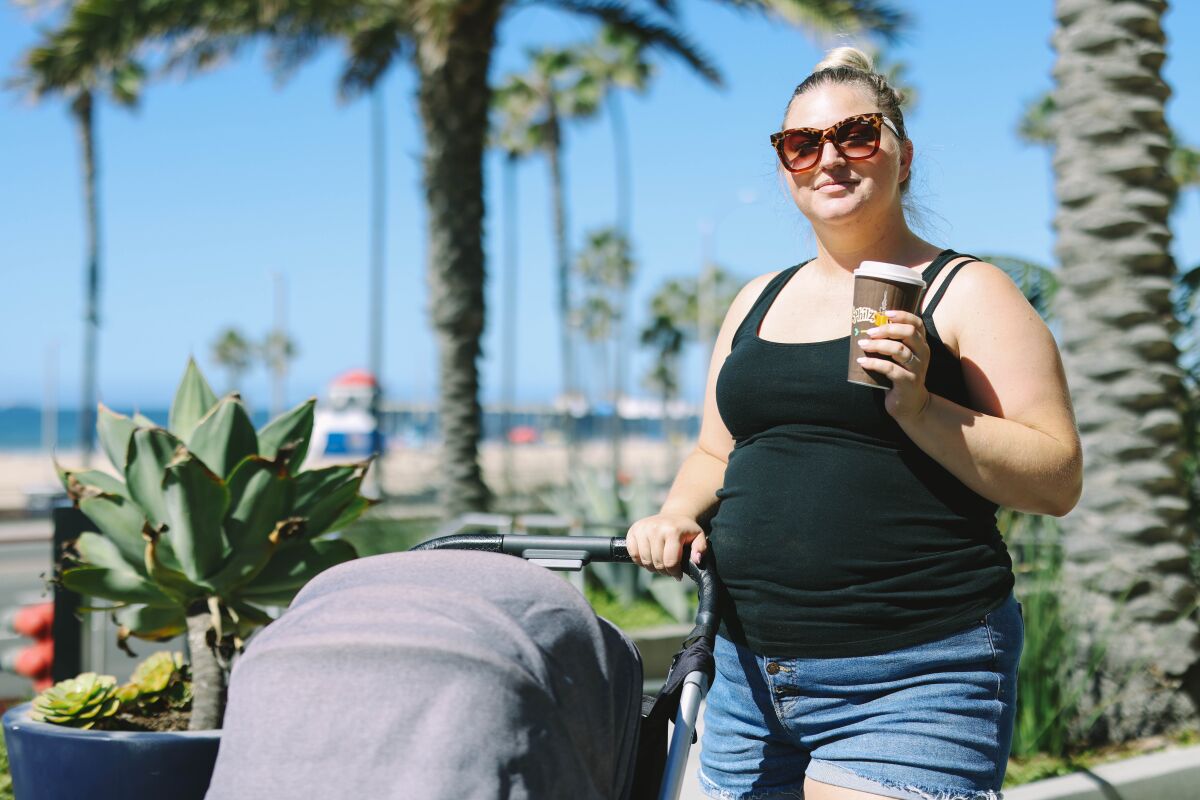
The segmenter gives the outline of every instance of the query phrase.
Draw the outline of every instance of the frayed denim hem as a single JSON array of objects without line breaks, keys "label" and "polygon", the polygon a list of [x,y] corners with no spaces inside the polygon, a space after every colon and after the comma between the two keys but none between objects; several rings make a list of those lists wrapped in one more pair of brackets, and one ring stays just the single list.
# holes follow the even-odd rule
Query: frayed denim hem
[{"label": "frayed denim hem", "polygon": [[701,770],[697,770],[697,777],[702,792],[707,796],[716,800],[803,800],[803,787],[797,790],[787,789],[776,791],[753,792],[739,795],[722,789],[714,783]]},{"label": "frayed denim hem", "polygon": [[834,786],[876,794],[896,800],[1003,800],[1002,793],[992,790],[949,790],[901,784],[864,776],[831,762],[813,759],[806,770],[806,777],[818,782]]}]

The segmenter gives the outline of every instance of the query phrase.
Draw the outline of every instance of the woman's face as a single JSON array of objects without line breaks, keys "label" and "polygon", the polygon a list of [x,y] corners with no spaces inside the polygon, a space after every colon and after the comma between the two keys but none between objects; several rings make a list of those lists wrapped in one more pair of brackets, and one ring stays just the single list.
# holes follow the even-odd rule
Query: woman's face
[{"label": "woman's face", "polygon": [[[910,142],[901,143],[886,125],[882,129],[879,151],[865,160],[847,161],[828,140],[823,145],[817,165],[805,172],[791,173],[780,167],[797,207],[815,225],[835,225],[853,221],[863,209],[883,210],[900,204],[900,182],[907,177],[912,162],[912,146]],[[825,129],[851,116],[880,111],[866,90],[854,85],[834,84],[813,89],[795,98],[787,110],[784,129],[807,127]]]}]

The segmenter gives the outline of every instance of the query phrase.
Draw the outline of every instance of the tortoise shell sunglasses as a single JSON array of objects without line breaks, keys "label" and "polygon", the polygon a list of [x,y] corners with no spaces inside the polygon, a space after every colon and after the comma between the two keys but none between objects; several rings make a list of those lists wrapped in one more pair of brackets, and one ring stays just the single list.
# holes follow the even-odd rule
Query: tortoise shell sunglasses
[{"label": "tortoise shell sunglasses", "polygon": [[784,168],[793,173],[804,172],[816,167],[824,143],[827,139],[846,160],[853,161],[868,159],[877,153],[880,145],[882,128],[886,125],[899,139],[899,134],[895,124],[881,112],[873,112],[849,117],[823,130],[815,128],[800,128],[788,129],[772,134],[770,140]]}]

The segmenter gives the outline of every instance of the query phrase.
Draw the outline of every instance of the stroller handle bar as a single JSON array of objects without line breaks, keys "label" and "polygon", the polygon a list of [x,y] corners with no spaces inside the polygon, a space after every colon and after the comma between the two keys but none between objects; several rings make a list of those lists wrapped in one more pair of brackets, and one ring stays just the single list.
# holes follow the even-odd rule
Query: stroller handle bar
[{"label": "stroller handle bar", "polygon": [[[432,539],[413,547],[413,551],[451,549],[498,553],[516,556],[552,569],[565,570],[578,570],[590,562],[632,563],[623,537],[505,534],[476,532],[453,534]],[[699,603],[695,620],[696,628],[689,640],[699,633],[711,641],[716,632],[717,578],[705,564],[698,565],[691,562],[688,549],[682,555],[684,571],[697,584]]]}]

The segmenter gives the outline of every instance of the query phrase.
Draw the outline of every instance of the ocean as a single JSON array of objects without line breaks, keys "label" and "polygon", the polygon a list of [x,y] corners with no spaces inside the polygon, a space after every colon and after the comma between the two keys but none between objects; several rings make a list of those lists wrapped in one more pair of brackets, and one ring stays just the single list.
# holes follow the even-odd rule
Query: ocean
[{"label": "ocean", "polygon": [[[43,450],[42,414],[39,408],[28,406],[0,407],[0,452]],[[437,414],[405,411],[396,411],[385,414],[383,427],[388,438],[401,438],[406,444],[419,445],[431,441],[437,434]],[[76,409],[62,409],[57,412],[55,449],[66,450],[78,448],[80,441],[80,412]],[[560,428],[562,420],[556,415],[541,413],[518,413],[513,415],[511,425],[530,427],[542,435]],[[594,414],[575,420],[576,435],[580,440],[608,436],[607,416]],[[660,419],[626,419],[624,426],[625,435],[659,439],[664,435]],[[503,437],[504,415],[497,411],[484,411],[484,440],[497,440]],[[169,409],[137,409],[144,415],[158,424],[166,426],[169,414]],[[692,417],[675,422],[676,428],[683,427],[685,435],[694,436],[698,430],[699,419]],[[255,427],[260,428],[268,422],[268,413],[264,410],[251,413]],[[134,409],[115,408],[119,413],[132,414]]]}]

